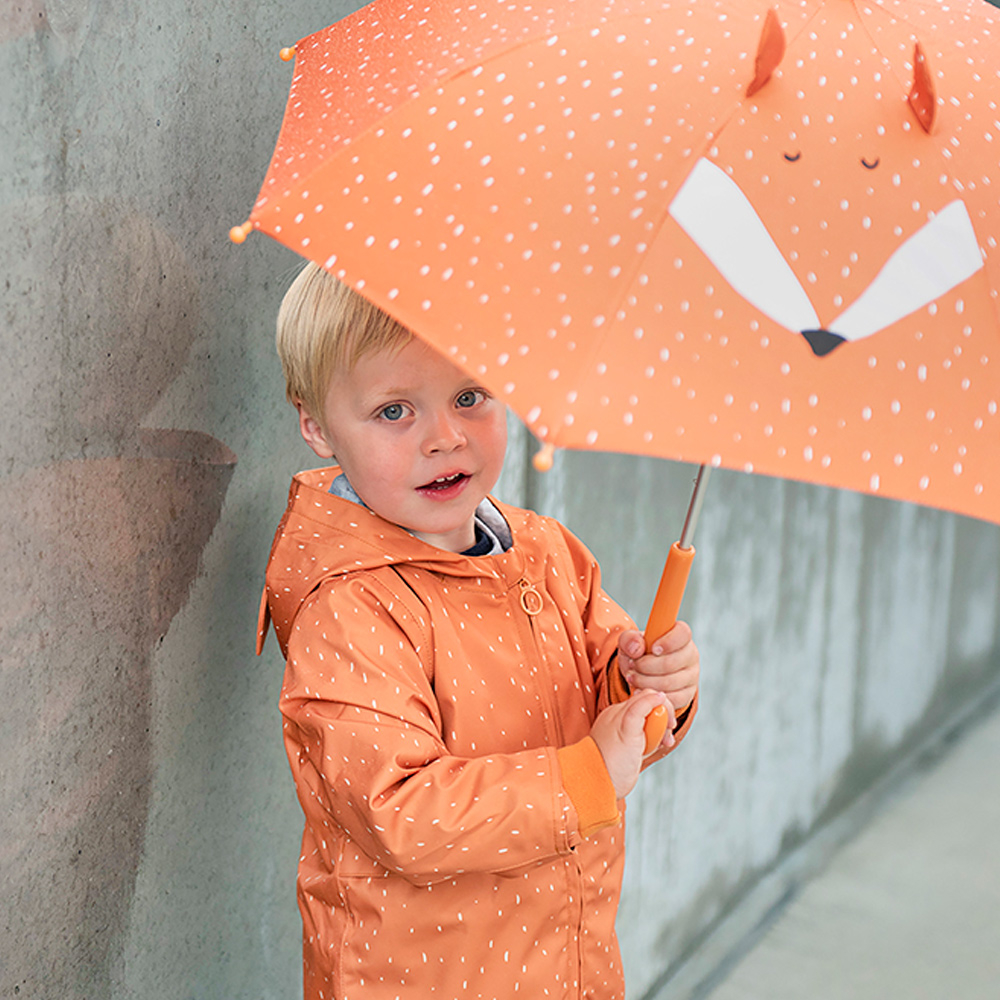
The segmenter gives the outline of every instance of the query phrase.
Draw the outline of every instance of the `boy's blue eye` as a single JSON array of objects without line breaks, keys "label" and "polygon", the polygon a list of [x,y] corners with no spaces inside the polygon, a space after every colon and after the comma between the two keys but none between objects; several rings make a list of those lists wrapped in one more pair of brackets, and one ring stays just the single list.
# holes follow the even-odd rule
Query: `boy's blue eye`
[{"label": "boy's blue eye", "polygon": [[471,389],[465,391],[458,396],[456,402],[459,407],[468,408],[476,405],[485,395],[479,390],[475,390]]},{"label": "boy's blue eye", "polygon": [[398,403],[388,404],[381,412],[380,416],[389,421],[398,421],[404,416],[404,409],[402,405]]}]

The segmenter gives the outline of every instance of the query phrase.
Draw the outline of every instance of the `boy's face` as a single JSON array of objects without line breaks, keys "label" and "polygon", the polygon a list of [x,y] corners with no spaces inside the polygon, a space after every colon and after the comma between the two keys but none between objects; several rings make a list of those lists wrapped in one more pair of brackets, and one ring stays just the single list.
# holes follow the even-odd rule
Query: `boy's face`
[{"label": "boy's face", "polygon": [[362,356],[351,373],[336,373],[328,387],[322,425],[299,407],[302,436],[321,459],[335,457],[358,495],[376,513],[437,547],[460,553],[475,543],[474,514],[477,506],[493,487],[501,471],[506,447],[506,414],[504,405],[449,361],[414,337],[402,349],[376,351]]}]

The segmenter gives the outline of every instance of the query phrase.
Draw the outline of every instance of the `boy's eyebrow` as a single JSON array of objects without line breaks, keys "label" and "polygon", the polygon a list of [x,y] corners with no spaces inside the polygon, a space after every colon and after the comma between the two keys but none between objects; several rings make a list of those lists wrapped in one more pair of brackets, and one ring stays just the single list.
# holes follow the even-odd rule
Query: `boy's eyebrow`
[{"label": "boy's eyebrow", "polygon": [[388,398],[400,396],[405,397],[412,395],[416,387],[412,384],[399,383],[397,384],[391,384],[384,387],[375,386],[369,388],[363,392],[363,398],[366,402],[370,401],[374,403],[384,398]]},{"label": "boy's eyebrow", "polygon": [[[380,397],[408,396],[412,395],[421,388],[422,383],[397,383],[381,387],[375,386],[364,394],[366,399],[370,398],[374,400]],[[473,388],[480,388],[485,391],[486,387],[474,377],[469,375],[456,384],[455,392],[461,392]]]}]

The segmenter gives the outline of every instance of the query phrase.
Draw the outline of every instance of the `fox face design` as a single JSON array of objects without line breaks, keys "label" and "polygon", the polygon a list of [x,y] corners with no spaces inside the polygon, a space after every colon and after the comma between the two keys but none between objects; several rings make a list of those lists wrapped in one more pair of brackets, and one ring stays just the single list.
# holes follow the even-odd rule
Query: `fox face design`
[{"label": "fox face design", "polygon": [[[816,3],[803,23],[789,6],[779,6],[791,27],[787,44],[776,14],[767,15],[755,58],[734,61],[734,75],[744,79],[740,101],[712,118],[665,208],[662,239],[651,251],[622,313],[621,360],[603,358],[611,378],[629,359],[644,366],[659,391],[630,397],[621,421],[668,440],[669,455],[753,472],[824,483],[991,517],[1000,507],[1000,425],[997,246],[1000,80],[995,61],[970,59],[969,42],[940,40],[928,15],[926,61],[912,22],[894,15],[905,3],[866,5],[844,2]],[[673,327],[663,344],[644,346],[656,325]],[[695,99],[681,94],[678,117],[692,116]],[[613,445],[640,448],[620,432]],[[985,31],[976,45],[994,44]]]},{"label": "fox face design", "polygon": [[724,170],[704,158],[695,167],[670,208],[670,214],[698,244],[729,284],[756,308],[789,331],[801,333],[816,356],[824,356],[843,343],[872,335],[941,297],[983,268],[983,262],[969,214],[961,198],[950,202],[897,248],[863,292],[842,312],[824,326],[809,295],[742,189]]},{"label": "fox face design", "polygon": [[[983,259],[968,208],[944,171],[940,178],[940,198],[928,205],[914,199],[909,178],[915,171],[936,169],[926,134],[933,129],[936,101],[931,77],[918,42],[911,58],[914,81],[908,96],[897,85],[897,77],[879,62],[863,69],[857,59],[828,60],[820,74],[804,60],[786,59],[784,35],[773,12],[768,16],[757,53],[757,76],[748,89],[753,98],[727,127],[707,155],[698,161],[670,206],[670,214],[739,295],[780,326],[804,337],[814,354],[823,357],[844,343],[869,337],[941,298],[983,268]],[[883,154],[883,138],[890,129],[907,133],[906,156]],[[804,96],[818,91],[829,99],[803,110]],[[787,196],[775,198],[774,186]]]}]

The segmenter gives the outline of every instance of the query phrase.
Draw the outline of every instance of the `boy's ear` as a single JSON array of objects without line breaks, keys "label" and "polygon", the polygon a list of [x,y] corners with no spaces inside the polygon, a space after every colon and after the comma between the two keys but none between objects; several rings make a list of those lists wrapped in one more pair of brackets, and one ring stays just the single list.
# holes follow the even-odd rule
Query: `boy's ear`
[{"label": "boy's ear", "polygon": [[320,458],[329,459],[334,458],[334,451],[325,431],[317,420],[311,416],[305,408],[301,400],[295,399],[294,404],[298,412],[300,432],[302,437],[306,443]]}]

